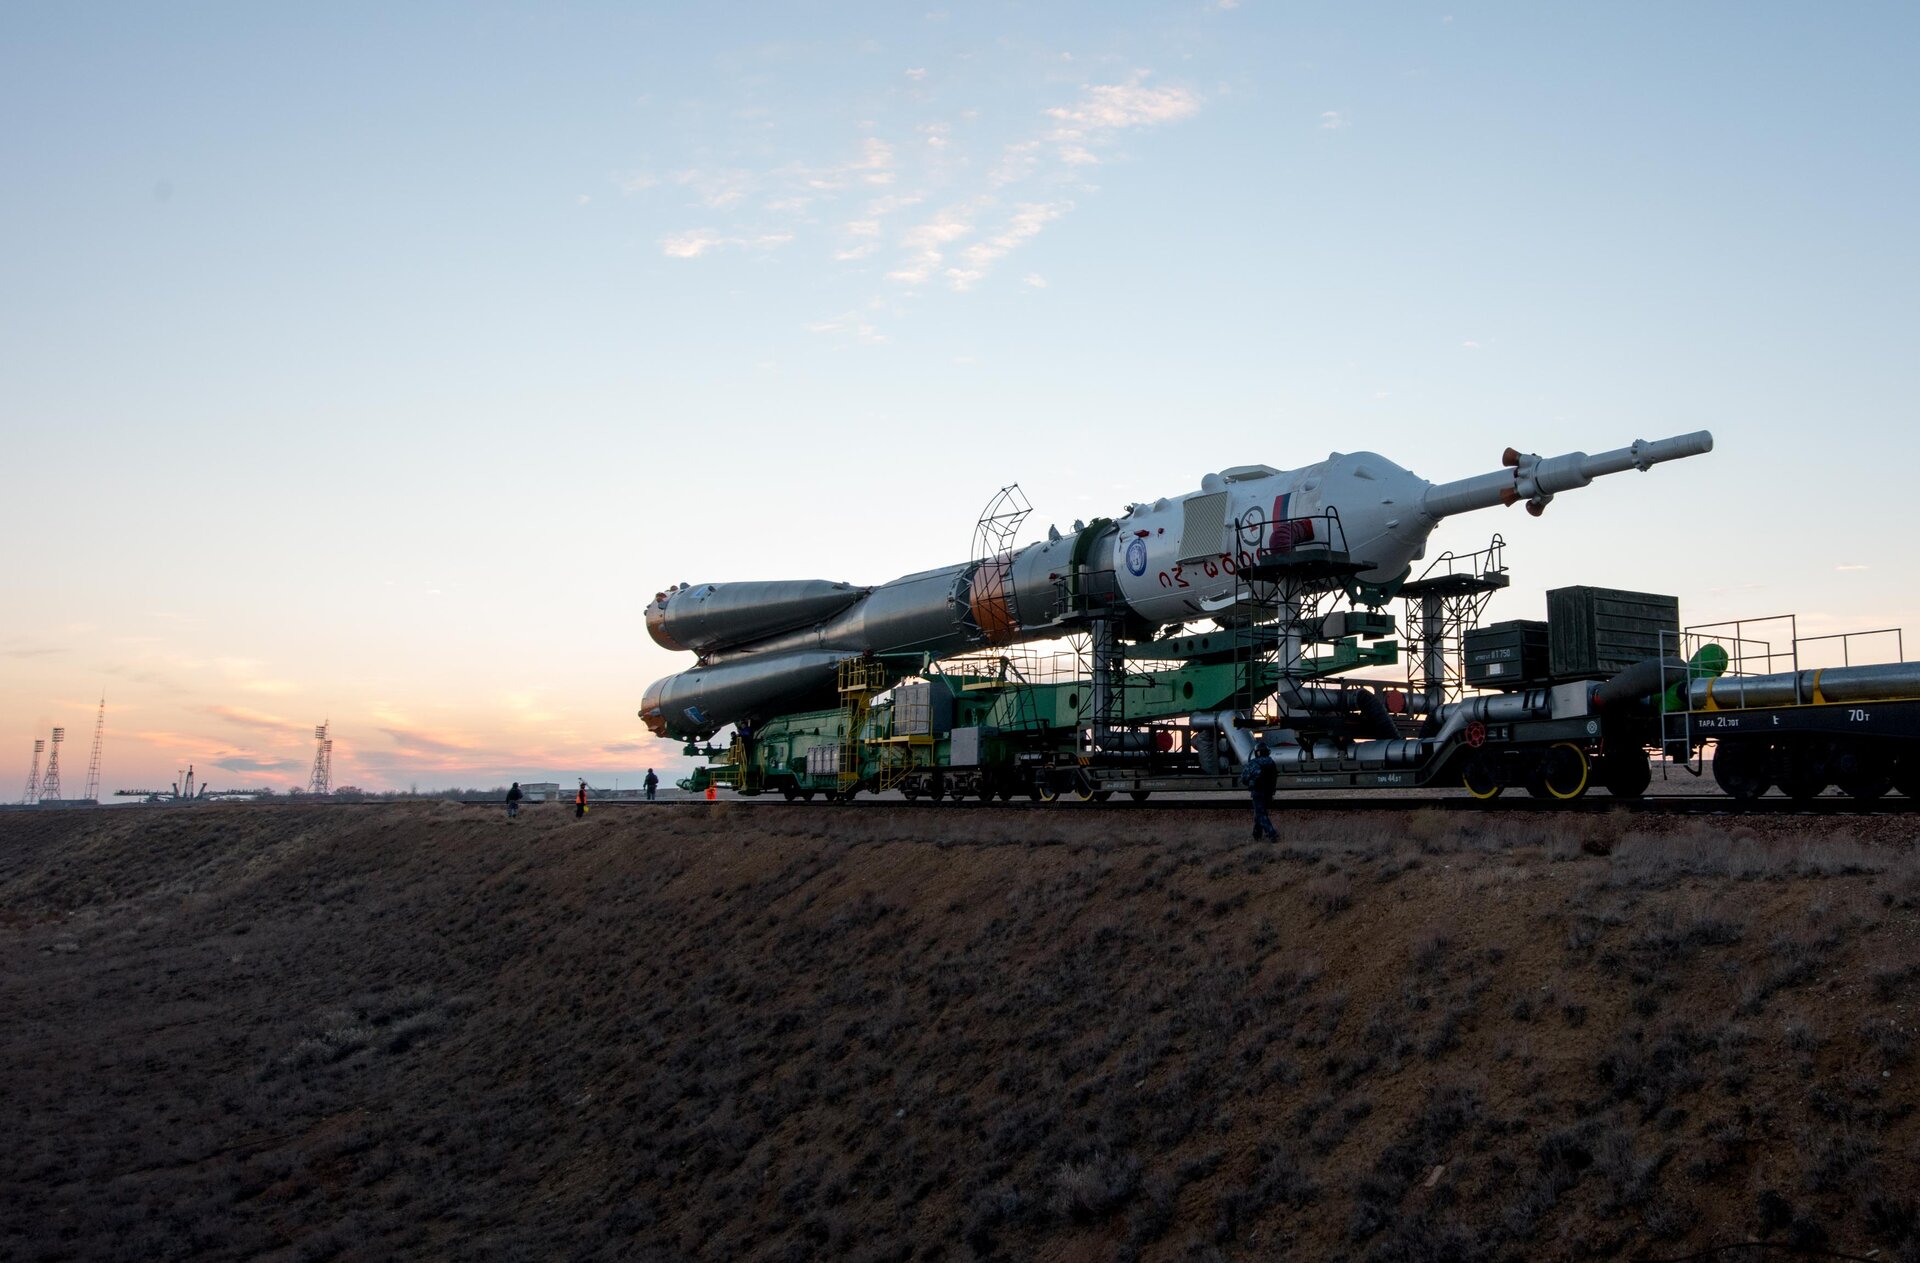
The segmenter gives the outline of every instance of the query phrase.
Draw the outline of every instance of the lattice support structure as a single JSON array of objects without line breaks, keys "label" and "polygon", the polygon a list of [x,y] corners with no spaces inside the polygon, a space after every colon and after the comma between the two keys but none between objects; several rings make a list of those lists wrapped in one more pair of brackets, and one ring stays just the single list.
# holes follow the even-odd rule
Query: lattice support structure
[{"label": "lattice support structure", "polygon": [[331,756],[333,743],[329,733],[330,721],[315,727],[316,752],[307,792],[314,795],[329,795],[331,791]]},{"label": "lattice support structure", "polygon": [[65,732],[64,727],[54,727],[52,731],[46,770],[42,777],[37,801],[59,800],[62,796],[60,780],[59,757],[60,747],[64,740]]},{"label": "lattice support structure", "polygon": [[99,705],[86,782],[84,800],[98,802],[104,730],[104,710],[105,704],[103,695]]},{"label": "lattice support structure", "polygon": [[34,743],[30,772],[22,802],[25,806],[37,804],[40,794],[40,771],[41,757],[45,750],[46,741],[37,739]]},{"label": "lattice support structure", "polygon": [[1463,656],[1465,634],[1477,627],[1491,597],[1510,583],[1503,561],[1504,540],[1496,534],[1486,549],[1464,555],[1448,551],[1435,560],[1419,578],[1401,587],[1406,609],[1405,630],[1410,693],[1425,698],[1428,711],[1460,698],[1465,688]]}]

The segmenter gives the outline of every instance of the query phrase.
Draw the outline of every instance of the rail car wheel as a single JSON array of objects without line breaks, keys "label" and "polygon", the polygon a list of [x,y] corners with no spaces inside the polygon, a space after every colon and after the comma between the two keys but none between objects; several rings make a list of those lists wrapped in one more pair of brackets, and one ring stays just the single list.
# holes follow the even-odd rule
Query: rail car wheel
[{"label": "rail car wheel", "polygon": [[1831,784],[1825,751],[1815,745],[1783,745],[1775,749],[1776,769],[1776,781],[1785,794],[1796,801],[1808,801],[1822,793]]},{"label": "rail car wheel", "polygon": [[1872,801],[1883,797],[1893,786],[1893,770],[1888,759],[1874,751],[1856,747],[1841,749],[1832,763],[1833,781],[1842,792],[1851,798],[1862,801]]},{"label": "rail car wheel", "polygon": [[1614,798],[1637,799],[1644,795],[1651,781],[1652,775],[1649,757],[1644,747],[1633,750],[1610,752],[1600,760],[1599,773],[1601,783]]},{"label": "rail car wheel", "polygon": [[1559,742],[1550,747],[1540,759],[1528,781],[1527,789],[1534,797],[1556,801],[1569,801],[1582,797],[1590,783],[1590,765],[1584,751],[1572,742]]},{"label": "rail car wheel", "polygon": [[1146,802],[1150,796],[1151,791],[1137,790],[1132,791],[1128,791],[1130,799],[1135,802]]},{"label": "rail car wheel", "polygon": [[1111,797],[1113,791],[1107,790],[1097,790],[1092,795],[1093,800],[1097,802],[1103,802],[1108,801]]},{"label": "rail car wheel", "polygon": [[785,800],[789,802],[795,801],[799,796],[799,792],[793,785],[787,785],[781,787],[781,792]]},{"label": "rail car wheel", "polygon": [[1854,776],[1837,776],[1835,782],[1838,788],[1849,797],[1861,801],[1873,801],[1884,797],[1892,788],[1892,776],[1882,773],[1871,773]]},{"label": "rail car wheel", "polygon": [[1891,773],[1894,788],[1909,799],[1920,800],[1920,755],[1911,755],[1903,754],[1896,758]]},{"label": "rail car wheel", "polygon": [[1476,756],[1468,760],[1462,772],[1462,785],[1476,800],[1489,801],[1500,796],[1505,787],[1495,777],[1493,769],[1485,759]]},{"label": "rail car wheel", "polygon": [[1050,803],[1056,801],[1060,795],[1058,789],[1045,778],[1037,778],[1030,793],[1033,800]]},{"label": "rail car wheel", "polygon": [[1769,757],[1767,747],[1743,742],[1720,741],[1717,746],[1712,765],[1714,778],[1721,789],[1736,800],[1751,801],[1762,797],[1770,787],[1772,779],[1768,769]]}]

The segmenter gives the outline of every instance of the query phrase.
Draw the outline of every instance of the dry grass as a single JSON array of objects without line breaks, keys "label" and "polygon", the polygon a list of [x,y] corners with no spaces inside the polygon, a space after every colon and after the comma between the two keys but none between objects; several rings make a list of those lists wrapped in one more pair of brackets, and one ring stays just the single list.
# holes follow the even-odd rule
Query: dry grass
[{"label": "dry grass", "polygon": [[1920,873],[1897,818],[1831,836],[1740,836],[1640,817],[1281,812],[1282,848],[1242,842],[1239,817],[1144,809],[759,811],[724,803],[658,811],[499,814],[447,806],[0,815],[6,1146],[0,1148],[0,1256],[25,1259],[429,1257],[719,1259],[1223,1258],[1500,1259],[1668,1255],[1749,1238],[1913,1259],[1920,1169],[1913,1026],[1920,1009]]}]

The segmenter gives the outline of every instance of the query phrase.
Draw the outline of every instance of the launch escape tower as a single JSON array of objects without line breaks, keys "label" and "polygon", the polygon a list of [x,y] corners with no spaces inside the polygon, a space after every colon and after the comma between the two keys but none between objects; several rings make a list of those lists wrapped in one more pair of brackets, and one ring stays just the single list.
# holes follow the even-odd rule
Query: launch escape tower
[{"label": "launch escape tower", "polygon": [[65,735],[64,727],[54,727],[52,731],[47,766],[41,780],[37,801],[57,800],[61,798],[61,791],[59,771],[59,751]]},{"label": "launch escape tower", "polygon": [[316,753],[308,787],[309,794],[322,796],[330,794],[332,740],[329,735],[330,720],[315,727]]},{"label": "launch escape tower", "polygon": [[40,770],[41,756],[45,749],[46,743],[42,738],[34,741],[32,762],[29,775],[22,801],[23,805],[34,805],[38,802],[40,790]]},{"label": "launch escape tower", "polygon": [[84,800],[98,802],[104,727],[104,694],[100,700],[85,789]]}]

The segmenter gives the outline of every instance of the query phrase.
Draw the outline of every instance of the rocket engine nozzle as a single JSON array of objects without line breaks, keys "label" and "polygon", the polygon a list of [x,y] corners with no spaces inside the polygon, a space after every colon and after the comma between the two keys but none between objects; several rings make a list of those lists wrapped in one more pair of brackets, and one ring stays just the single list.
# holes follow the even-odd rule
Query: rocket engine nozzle
[{"label": "rocket engine nozzle", "polygon": [[1710,452],[1713,447],[1712,433],[1704,430],[1654,441],[1637,440],[1627,447],[1592,455],[1580,451],[1547,458],[1509,448],[1502,454],[1502,470],[1428,487],[1421,502],[1426,516],[1436,519],[1489,507],[1527,502],[1529,512],[1538,517],[1557,492],[1588,486],[1594,478],[1630,469],[1646,470],[1655,464]]}]

